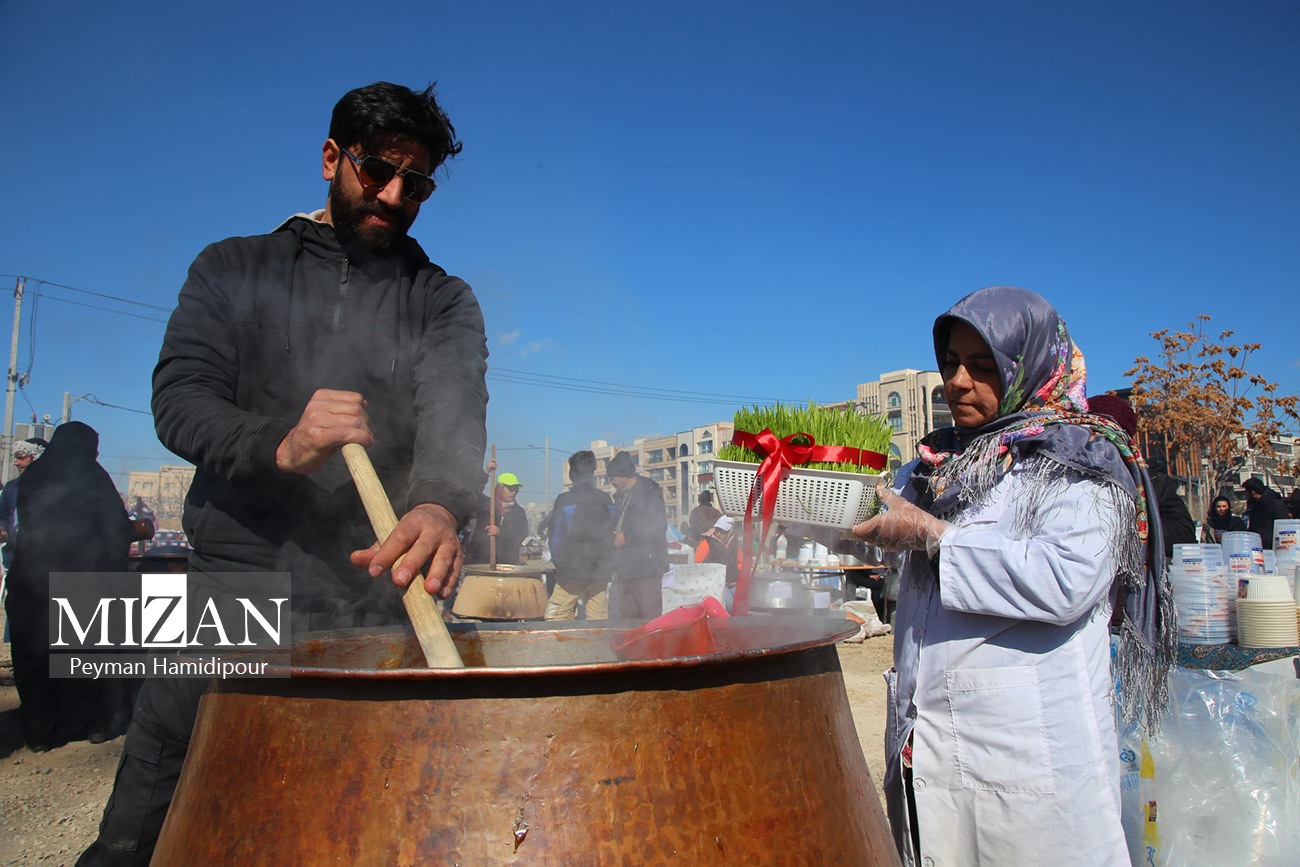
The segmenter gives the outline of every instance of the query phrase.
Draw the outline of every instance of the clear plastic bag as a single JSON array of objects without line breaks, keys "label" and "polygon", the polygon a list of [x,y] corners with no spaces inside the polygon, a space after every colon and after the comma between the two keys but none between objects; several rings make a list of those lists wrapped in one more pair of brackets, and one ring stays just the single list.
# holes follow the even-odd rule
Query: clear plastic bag
[{"label": "clear plastic bag", "polygon": [[[1133,863],[1155,867],[1222,867],[1227,864],[1260,867],[1293,867],[1300,864],[1300,685],[1288,663],[1265,670],[1258,667],[1235,673],[1175,668],[1170,676],[1171,709],[1156,737],[1147,740],[1154,766],[1154,779],[1142,778],[1142,739],[1139,730],[1121,731],[1122,796],[1124,824]],[[1147,804],[1156,801],[1158,821],[1154,829],[1145,823]]]}]

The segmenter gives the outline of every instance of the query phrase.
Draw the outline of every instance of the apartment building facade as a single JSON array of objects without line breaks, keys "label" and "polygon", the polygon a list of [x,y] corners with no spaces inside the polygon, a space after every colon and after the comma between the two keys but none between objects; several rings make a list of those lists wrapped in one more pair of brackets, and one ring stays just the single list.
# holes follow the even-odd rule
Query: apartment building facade
[{"label": "apartment building facade", "polygon": [[130,507],[138,496],[154,511],[160,530],[181,531],[181,521],[185,498],[195,473],[195,467],[186,465],[165,465],[154,471],[134,471],[129,474],[126,495],[126,505]]},{"label": "apartment building facade", "polygon": [[[669,435],[636,438],[630,446],[615,446],[603,440],[592,440],[589,447],[597,459],[596,483],[605,490],[612,492],[606,467],[616,453],[623,450],[631,456],[639,472],[659,484],[663,491],[668,521],[675,526],[685,520],[696,503],[700,492],[711,489],[713,478],[713,461],[718,450],[731,441],[734,425],[730,422],[714,422]],[[571,486],[566,462],[562,472],[563,488]]]},{"label": "apartment building facade", "polygon": [[944,396],[941,375],[936,371],[902,369],[882,374],[878,381],[858,384],[856,405],[864,412],[884,415],[893,429],[888,466],[893,470],[916,457],[916,442],[933,429],[952,425],[952,417]]}]

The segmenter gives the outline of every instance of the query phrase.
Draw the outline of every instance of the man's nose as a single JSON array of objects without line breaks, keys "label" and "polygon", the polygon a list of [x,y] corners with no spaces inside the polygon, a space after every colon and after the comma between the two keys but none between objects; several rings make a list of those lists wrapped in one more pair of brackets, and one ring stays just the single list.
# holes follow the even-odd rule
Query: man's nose
[{"label": "man's nose", "polygon": [[399,175],[395,175],[378,193],[377,198],[383,203],[390,208],[396,209],[403,205],[403,189],[404,185],[403,178]]}]

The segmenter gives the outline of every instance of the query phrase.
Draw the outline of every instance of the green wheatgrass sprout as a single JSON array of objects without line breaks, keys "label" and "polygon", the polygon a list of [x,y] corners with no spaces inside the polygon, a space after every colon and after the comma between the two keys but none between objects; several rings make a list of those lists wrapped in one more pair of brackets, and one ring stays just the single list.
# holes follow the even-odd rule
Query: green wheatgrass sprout
[{"label": "green wheatgrass sprout", "polygon": [[[807,408],[781,405],[742,408],[734,414],[735,431],[746,431],[755,435],[768,428],[780,439],[800,431],[812,436],[818,446],[843,446],[887,454],[893,431],[884,416],[860,414],[849,408],[830,408],[819,406],[810,401]],[[744,447],[730,443],[719,449],[718,460],[760,464],[762,456]],[[872,475],[880,474],[880,470],[868,466],[851,463],[811,462],[804,467]]]}]

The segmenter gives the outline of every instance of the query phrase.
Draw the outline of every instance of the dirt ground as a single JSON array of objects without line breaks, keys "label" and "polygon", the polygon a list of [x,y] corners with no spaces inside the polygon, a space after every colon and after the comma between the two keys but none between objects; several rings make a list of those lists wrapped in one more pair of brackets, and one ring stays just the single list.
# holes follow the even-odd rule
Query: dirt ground
[{"label": "dirt ground", "polygon": [[[94,837],[103,806],[109,794],[123,738],[96,745],[77,740],[43,753],[34,753],[23,746],[17,716],[18,698],[13,682],[8,644],[0,645],[0,865],[71,865]],[[892,637],[887,635],[856,644],[840,644],[839,653],[846,689],[862,747],[878,792],[883,774],[883,737],[885,721],[885,688],[881,674],[891,665]]]}]

